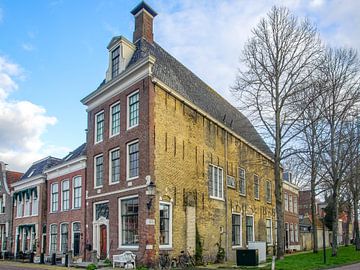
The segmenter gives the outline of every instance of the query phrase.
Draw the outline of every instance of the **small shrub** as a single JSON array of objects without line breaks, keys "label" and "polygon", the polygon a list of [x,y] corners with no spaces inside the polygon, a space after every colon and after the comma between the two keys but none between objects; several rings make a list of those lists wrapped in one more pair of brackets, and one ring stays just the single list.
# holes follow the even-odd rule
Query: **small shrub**
[{"label": "small shrub", "polygon": [[95,264],[92,264],[88,265],[86,269],[89,270],[93,270],[97,269],[97,266]]},{"label": "small shrub", "polygon": [[148,268],[144,266],[139,266],[135,269],[140,270],[148,270]]},{"label": "small shrub", "polygon": [[216,243],[217,247],[218,247],[218,251],[216,257],[216,261],[217,263],[221,263],[224,262],[225,256],[225,250],[221,245],[221,241],[220,243]]},{"label": "small shrub", "polygon": [[112,265],[112,261],[108,258],[107,257],[104,261],[104,264],[108,265]]}]

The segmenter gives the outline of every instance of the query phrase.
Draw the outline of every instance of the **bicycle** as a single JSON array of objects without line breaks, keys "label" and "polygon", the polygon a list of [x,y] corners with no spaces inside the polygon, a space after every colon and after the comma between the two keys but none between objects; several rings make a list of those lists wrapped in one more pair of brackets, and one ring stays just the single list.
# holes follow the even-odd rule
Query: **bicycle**
[{"label": "bicycle", "polygon": [[181,251],[181,255],[179,255],[179,259],[178,260],[179,266],[183,269],[191,269],[195,268],[195,262],[194,258],[190,255],[188,251]]},{"label": "bicycle", "polygon": [[169,256],[169,254],[167,253],[162,253],[164,254],[160,254],[159,259],[159,269],[162,270],[169,270],[171,267],[171,262]]}]

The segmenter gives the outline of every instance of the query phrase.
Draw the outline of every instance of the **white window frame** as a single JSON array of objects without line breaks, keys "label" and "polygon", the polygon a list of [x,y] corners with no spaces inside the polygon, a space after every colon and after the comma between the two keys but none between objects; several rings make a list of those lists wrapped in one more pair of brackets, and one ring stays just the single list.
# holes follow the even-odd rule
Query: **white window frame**
[{"label": "white window frame", "polygon": [[[222,167],[214,165],[215,164],[209,164],[210,167],[212,167],[212,180],[211,178],[212,184],[212,192],[213,194],[209,194],[209,196],[212,200],[213,199],[224,201],[224,172]],[[219,180],[218,183],[218,194],[219,196],[214,195],[213,196],[214,192],[215,182],[214,175],[213,171],[215,168],[221,171],[221,176],[222,174],[221,181],[222,179],[221,184]],[[220,195],[219,188],[221,186],[222,186],[222,191]],[[220,175],[219,173],[218,175]]]},{"label": "white window frame", "polygon": [[294,228],[293,223],[290,223],[289,231],[290,233],[290,243],[294,243]]},{"label": "white window frame", "polygon": [[[102,188],[103,187],[103,183],[102,183],[102,185],[97,186],[96,183],[96,171],[97,167],[96,163],[96,159],[101,156],[103,157],[103,173],[104,171],[104,156],[101,152],[101,154],[99,154],[95,156],[94,157],[93,161],[94,177],[93,182],[94,180],[94,189]],[[104,182],[104,174],[101,181]]]},{"label": "white window frame", "polygon": [[[35,201],[35,196],[32,196],[31,214],[31,216],[38,216],[39,210],[38,212],[39,208],[39,193],[37,193],[37,197]],[[34,210],[36,209],[36,214],[34,214],[35,211]],[[36,204],[34,203],[36,200]]]},{"label": "white window frame", "polygon": [[[245,196],[246,196],[247,192],[247,187],[246,174],[246,170],[243,168],[239,167],[239,191],[240,195]],[[241,193],[240,186],[241,188],[241,182],[240,171],[243,171],[244,173],[244,193]]]},{"label": "white window frame", "polygon": [[[51,185],[51,189],[50,193],[51,191],[50,198],[51,196],[50,201],[50,213],[55,213],[59,211],[59,183],[57,182],[53,183]],[[57,197],[57,210],[55,211],[53,211],[53,206],[52,208],[53,202],[53,186],[56,185],[58,186]]]},{"label": "white window frame", "polygon": [[[126,245],[122,245],[122,222],[121,218],[122,218],[121,206],[121,202],[124,200],[132,199],[134,198],[138,198],[139,206],[140,204],[140,199],[138,195],[132,195],[130,196],[122,197],[118,199],[118,209],[119,213],[118,218],[118,230],[119,228],[118,235],[118,249],[127,250],[138,250],[139,248],[139,244],[137,245],[130,245],[132,246]],[[140,210],[138,213],[138,219],[140,216]],[[138,224],[139,226],[139,223]],[[138,229],[139,231],[139,228]]]},{"label": "white window frame", "polygon": [[[96,144],[102,142],[104,140],[105,124],[105,115],[104,110],[103,110],[99,111],[99,112],[95,114],[94,119],[94,144]],[[98,141],[97,140],[97,134],[98,136],[97,132],[98,128],[97,127],[97,118],[99,114],[104,114],[104,121],[103,119],[104,123],[102,139]]]},{"label": "white window frame", "polygon": [[293,213],[293,198],[292,194],[289,194],[289,212]]},{"label": "white window frame", "polygon": [[[173,231],[172,227],[173,221],[172,223],[173,217],[173,210],[172,203],[163,201],[160,201],[159,204],[160,207],[160,204],[168,205],[169,207],[169,244],[165,245],[163,245],[159,244],[159,249],[168,249],[172,248],[172,235]],[[159,227],[160,225],[160,210],[159,212]],[[159,228],[159,233],[160,231],[160,226]]]},{"label": "white window frame", "polygon": [[[234,249],[238,248],[243,247],[242,231],[243,228],[242,227],[243,220],[242,219],[242,214],[238,212],[232,212],[232,215],[236,215],[240,216],[240,245],[232,245],[233,250]],[[232,223],[231,228],[233,225]],[[231,240],[232,242],[232,239]]]},{"label": "white window frame", "polygon": [[[116,102],[110,106],[109,115],[109,130],[110,138],[120,134],[121,124],[121,110],[120,101]],[[119,131],[116,133],[112,133],[113,126],[113,116],[112,111],[113,107],[117,106],[118,104],[119,106]]]},{"label": "white window frame", "polygon": [[[82,181],[82,177],[81,175],[77,175],[72,178],[72,209],[81,209],[82,205],[82,198],[83,200],[82,195],[83,188]],[[79,207],[75,207],[75,180],[76,178],[80,178],[80,185],[81,183],[80,187],[81,189],[80,196],[80,205]]]},{"label": "white window frame", "polygon": [[54,223],[53,223],[49,225],[49,252],[50,256],[52,254],[51,249],[52,244],[52,240],[51,227],[55,225],[57,229],[56,232],[57,230],[56,236],[57,240],[56,238],[56,248],[55,253],[59,252],[58,251],[59,245],[58,247],[59,241],[58,242],[59,238],[59,228],[58,224]]},{"label": "white window frame", "polygon": [[271,246],[273,245],[273,234],[272,230],[273,230],[272,220],[271,218],[267,218],[266,221],[267,222],[269,219],[270,221],[270,242],[267,241],[268,240],[267,229],[268,228],[266,223],[266,240],[266,241],[268,245]]},{"label": "white window frame", "polygon": [[295,196],[293,198],[293,206],[294,204],[293,210],[295,211],[292,211],[296,214],[298,214],[298,198],[299,197]]},{"label": "white window frame", "polygon": [[[67,238],[68,242],[67,243],[69,247],[69,235],[70,231],[69,224],[68,222],[63,222],[59,224],[58,236],[60,236],[59,247],[59,251],[62,253],[66,252],[62,250],[62,232],[61,228],[63,224],[64,225],[66,224],[68,227],[68,234]],[[69,251],[69,250],[70,249],[66,250]]]},{"label": "white window frame", "polygon": [[[82,224],[80,221],[73,221],[71,224],[71,250],[74,251],[74,226],[75,223],[80,223],[80,234],[81,236]],[[81,251],[81,238],[80,240],[80,253]]]},{"label": "white window frame", "polygon": [[[129,130],[138,126],[140,121],[140,91],[138,90],[133,91],[135,92],[130,93],[127,97],[127,122],[127,130]],[[130,126],[130,104],[129,102],[131,97],[137,94],[138,94],[139,94],[139,108],[138,123],[136,125]]]},{"label": "white window frame", "polygon": [[[270,180],[266,180],[265,183],[265,191],[266,201],[267,203],[271,203],[272,201],[272,187],[271,182]],[[267,192],[268,184],[270,188],[269,200],[268,201]]]},{"label": "white window frame", "polygon": [[[120,183],[121,169],[121,163],[120,148],[118,147],[116,148],[114,148],[109,151],[109,185],[112,185]],[[114,152],[115,151],[119,151],[120,170],[119,182],[118,180],[118,182],[113,182],[112,179],[112,152]]]},{"label": "white window frame", "polygon": [[299,241],[299,228],[298,224],[294,224],[294,242],[298,243]]},{"label": "white window frame", "polygon": [[[126,177],[127,181],[133,180],[139,178],[140,172],[140,144],[138,139],[132,141],[127,143],[126,146],[126,152],[127,150],[126,159]],[[130,145],[134,144],[137,143],[138,143],[138,148],[139,154],[138,152],[139,157],[139,161],[138,174],[137,176],[131,177],[129,176],[130,170],[130,164],[129,153],[129,149]]]},{"label": "white window frame", "polygon": [[[21,218],[24,214],[24,198],[20,201],[18,198],[17,202],[16,217],[17,218]],[[22,205],[21,206],[21,207],[18,206]],[[18,210],[22,209],[21,210],[21,211]]]},{"label": "white window frame", "polygon": [[288,195],[288,193],[286,192],[284,192],[284,205],[285,211],[289,211]]},{"label": "white window frame", "polygon": [[[61,197],[60,195],[61,199],[61,211],[69,211],[71,207],[70,204],[70,189],[71,191],[70,181],[69,179],[65,179],[61,181]],[[64,209],[64,195],[63,197],[64,193],[62,192],[64,192],[63,188],[64,182],[65,182],[67,181],[69,186],[68,190],[67,190],[69,194],[68,195],[68,201],[69,199],[68,205],[68,209]]]},{"label": "white window frame", "polygon": [[5,211],[2,210],[6,210],[4,208],[5,202],[5,192],[2,197],[1,195],[0,198],[0,214],[5,214]]},{"label": "white window frame", "polygon": [[[255,227],[254,229],[255,222],[254,215],[247,214],[246,217],[252,217],[252,226],[253,240],[251,241],[248,242],[254,242],[255,240]],[[246,224],[245,229],[246,227],[245,232],[245,236],[247,232],[247,227],[246,218],[245,220],[245,226]],[[246,240],[247,242],[247,239]],[[247,244],[248,246],[248,243]]]},{"label": "white window frame", "polygon": [[24,197],[24,202],[23,217],[30,217],[31,215],[31,204],[30,206],[31,200],[31,195],[29,199],[26,198],[26,194]]}]

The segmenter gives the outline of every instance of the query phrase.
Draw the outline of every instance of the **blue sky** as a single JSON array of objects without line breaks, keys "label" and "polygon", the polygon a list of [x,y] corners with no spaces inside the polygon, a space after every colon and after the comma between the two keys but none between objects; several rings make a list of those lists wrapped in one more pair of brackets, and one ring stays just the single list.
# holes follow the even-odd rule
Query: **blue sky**
[{"label": "blue sky", "polygon": [[[0,0],[0,159],[8,163],[10,169],[24,170],[34,161],[48,155],[61,157],[85,141],[86,117],[86,109],[79,100],[93,91],[104,78],[108,60],[106,47],[113,35],[123,35],[131,41],[133,29],[133,18],[129,11],[140,1],[112,0],[103,1],[87,0],[28,1],[12,0]],[[264,16],[273,4],[287,5],[298,17],[307,16],[318,25],[323,39],[329,44],[338,46],[342,45],[360,48],[360,20],[357,13],[360,8],[359,1],[327,1],[323,0],[303,1],[237,1],[233,0],[165,1],[148,0],[147,2],[160,14],[155,18],[154,36],[157,42],[233,103],[235,104],[228,87],[233,83],[244,43],[260,18]]]}]

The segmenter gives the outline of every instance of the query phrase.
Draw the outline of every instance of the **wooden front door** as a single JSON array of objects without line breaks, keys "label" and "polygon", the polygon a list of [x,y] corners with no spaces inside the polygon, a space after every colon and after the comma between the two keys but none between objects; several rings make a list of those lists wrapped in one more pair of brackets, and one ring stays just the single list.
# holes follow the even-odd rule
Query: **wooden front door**
[{"label": "wooden front door", "polygon": [[106,225],[101,225],[100,228],[100,259],[102,260],[106,259],[107,255],[107,229]]}]

